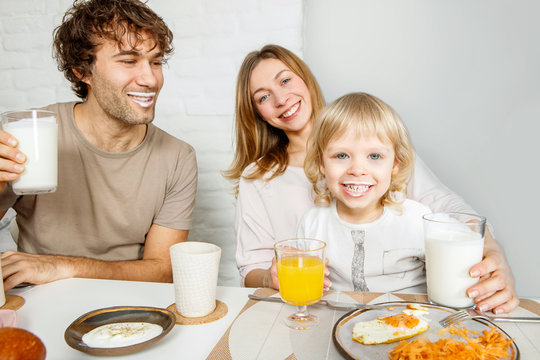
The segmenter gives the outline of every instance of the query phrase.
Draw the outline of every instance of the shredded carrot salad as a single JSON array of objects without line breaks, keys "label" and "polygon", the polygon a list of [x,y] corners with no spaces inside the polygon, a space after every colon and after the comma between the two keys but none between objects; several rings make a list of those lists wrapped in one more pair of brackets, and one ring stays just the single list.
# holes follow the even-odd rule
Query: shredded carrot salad
[{"label": "shredded carrot salad", "polygon": [[495,327],[482,331],[482,335],[472,338],[467,335],[478,333],[465,328],[459,328],[452,324],[449,328],[439,331],[439,336],[446,332],[462,338],[466,341],[461,341],[448,338],[441,339],[434,343],[430,342],[427,338],[423,337],[412,341],[401,341],[389,354],[390,360],[413,360],[426,359],[437,360],[448,359],[471,360],[489,360],[504,359],[509,357],[508,348],[514,340],[509,340]]}]

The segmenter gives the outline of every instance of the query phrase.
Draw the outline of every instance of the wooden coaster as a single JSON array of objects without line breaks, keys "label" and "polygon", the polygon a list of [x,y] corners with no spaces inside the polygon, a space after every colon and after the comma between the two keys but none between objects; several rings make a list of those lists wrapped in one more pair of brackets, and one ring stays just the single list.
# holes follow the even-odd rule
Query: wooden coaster
[{"label": "wooden coaster", "polygon": [[228,308],[226,304],[216,299],[216,306],[215,310],[211,313],[205,316],[201,317],[185,317],[180,314],[177,309],[175,303],[174,303],[166,308],[174,313],[176,317],[176,323],[183,325],[194,325],[203,324],[215,321],[221,318],[227,314]]},{"label": "wooden coaster", "polygon": [[24,298],[20,297],[21,296],[6,294],[6,302],[0,309],[7,310],[17,310],[23,306],[25,302]]}]

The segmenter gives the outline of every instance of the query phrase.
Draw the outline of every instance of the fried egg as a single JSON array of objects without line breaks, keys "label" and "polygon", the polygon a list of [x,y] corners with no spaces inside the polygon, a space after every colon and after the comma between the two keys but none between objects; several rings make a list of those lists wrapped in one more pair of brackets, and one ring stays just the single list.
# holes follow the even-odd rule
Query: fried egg
[{"label": "fried egg", "polygon": [[367,345],[392,343],[401,340],[410,338],[418,334],[425,332],[429,327],[428,321],[422,317],[428,313],[426,309],[419,306],[412,305],[408,305],[406,309],[402,313],[390,316],[355,323],[352,334],[353,340]]},{"label": "fried egg", "polygon": [[109,348],[122,347],[137,344],[151,339],[161,334],[163,329],[160,325],[144,322],[125,322],[123,323],[113,323],[100,326],[83,335],[82,340],[87,346],[97,348]]}]

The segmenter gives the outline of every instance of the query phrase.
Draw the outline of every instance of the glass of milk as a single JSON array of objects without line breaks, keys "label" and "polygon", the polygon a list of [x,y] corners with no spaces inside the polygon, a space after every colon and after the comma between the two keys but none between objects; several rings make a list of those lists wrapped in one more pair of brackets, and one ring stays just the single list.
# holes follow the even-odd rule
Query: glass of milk
[{"label": "glass of milk", "polygon": [[15,194],[21,195],[37,194],[55,192],[57,185],[57,131],[56,113],[43,110],[26,110],[24,111],[16,111],[6,112],[1,115],[1,119],[2,129],[7,132],[18,140],[18,149],[26,155],[27,160],[24,164],[25,168],[24,172],[19,175],[19,178],[12,182],[12,187]]},{"label": "glass of milk", "polygon": [[474,300],[467,296],[466,291],[469,287],[477,283],[479,279],[470,277],[469,272],[471,267],[481,261],[483,256],[484,236],[486,220],[483,216],[461,213],[434,213],[423,216],[424,233],[425,237],[426,269],[428,298],[430,302],[455,308],[469,308],[474,306]]}]

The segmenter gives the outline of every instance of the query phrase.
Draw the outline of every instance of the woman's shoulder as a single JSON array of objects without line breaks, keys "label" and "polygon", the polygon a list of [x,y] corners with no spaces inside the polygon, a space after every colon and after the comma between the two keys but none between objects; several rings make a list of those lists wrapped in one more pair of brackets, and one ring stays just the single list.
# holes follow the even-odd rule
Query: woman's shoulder
[{"label": "woman's shoulder", "polygon": [[254,172],[257,168],[257,164],[256,162],[252,162],[247,166],[246,167],[243,171],[241,177],[243,178],[248,176]]},{"label": "woman's shoulder", "polygon": [[258,166],[256,162],[253,162],[246,167],[243,171],[239,179],[239,192],[247,191],[245,190],[249,188],[259,189],[256,191],[261,191],[265,188],[274,187],[275,183],[279,182],[279,177],[269,180],[270,176],[274,173],[275,169],[270,173],[268,172],[261,176],[255,176],[258,170]]},{"label": "woman's shoulder", "polygon": [[250,177],[259,170],[259,166],[257,161],[251,163],[244,169],[242,173],[241,178],[247,181],[257,181],[259,180],[266,181],[278,179],[283,177],[294,176],[296,177],[300,175],[300,176],[305,177],[305,175],[302,167],[287,166],[282,174],[274,177],[274,175],[280,166],[276,165],[271,169],[267,171],[260,178],[249,180]]},{"label": "woman's shoulder", "polygon": [[261,177],[254,177],[255,174],[258,170],[258,166],[256,162],[252,162],[243,170],[241,175],[239,179],[239,183],[240,185],[248,183],[249,184],[255,184],[264,182],[264,180],[265,176]]},{"label": "woman's shoulder", "polygon": [[425,213],[431,212],[430,208],[424,204],[414,200],[410,199],[406,199],[403,204],[403,206],[406,210]]},{"label": "woman's shoulder", "polygon": [[432,212],[429,207],[417,201],[409,199],[407,199],[402,203],[400,204],[401,212],[391,206],[385,207],[392,213],[397,216],[405,217],[409,218],[410,217],[420,217],[424,215]]}]

